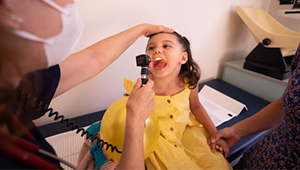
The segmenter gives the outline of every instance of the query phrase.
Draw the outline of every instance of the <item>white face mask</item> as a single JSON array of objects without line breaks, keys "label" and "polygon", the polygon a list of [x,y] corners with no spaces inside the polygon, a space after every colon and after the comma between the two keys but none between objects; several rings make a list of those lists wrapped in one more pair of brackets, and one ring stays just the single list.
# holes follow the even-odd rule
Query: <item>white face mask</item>
[{"label": "white face mask", "polygon": [[50,0],[42,0],[46,3],[57,10],[61,13],[62,26],[62,30],[59,34],[46,39],[44,39],[25,31],[17,29],[9,30],[14,34],[23,38],[35,41],[44,43],[44,48],[46,56],[48,63],[48,67],[55,65],[59,63],[68,57],[71,53],[83,31],[83,22],[77,9],[74,3],[66,5],[65,7],[61,7],[54,2]]}]

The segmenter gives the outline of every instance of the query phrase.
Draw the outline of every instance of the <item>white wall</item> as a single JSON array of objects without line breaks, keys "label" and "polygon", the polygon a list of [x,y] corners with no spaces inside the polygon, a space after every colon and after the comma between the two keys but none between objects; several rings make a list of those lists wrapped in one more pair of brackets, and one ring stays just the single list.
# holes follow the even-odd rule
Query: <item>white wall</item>
[{"label": "white wall", "polygon": [[[203,81],[215,78],[220,78],[224,62],[245,57],[254,48],[256,44],[248,29],[234,10],[235,6],[261,7],[267,11],[272,1],[278,3],[278,0],[217,0],[213,1],[195,0],[75,0],[79,10],[84,20],[85,28],[82,38],[77,46],[76,51],[84,48],[104,38],[141,23],[161,24],[173,28],[180,33],[187,37],[190,41],[194,58],[201,67],[202,74],[201,81]],[[135,58],[138,54],[144,53],[147,40],[144,36],[137,41],[117,60],[105,70],[97,76],[90,80],[74,88],[68,92],[58,97],[52,101],[51,106],[65,116],[70,118],[94,112],[105,109],[113,102],[122,96],[125,91],[123,85],[123,78],[126,77],[132,80],[136,80],[140,75],[140,68],[136,67]],[[52,122],[52,118],[45,116],[34,123],[41,125]]]}]

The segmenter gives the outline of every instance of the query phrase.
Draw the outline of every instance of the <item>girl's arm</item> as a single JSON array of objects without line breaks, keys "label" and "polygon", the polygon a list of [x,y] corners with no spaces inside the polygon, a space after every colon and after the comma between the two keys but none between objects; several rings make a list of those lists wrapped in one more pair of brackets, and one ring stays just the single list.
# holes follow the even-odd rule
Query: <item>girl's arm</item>
[{"label": "girl's arm", "polygon": [[199,100],[198,93],[198,85],[195,89],[191,90],[190,99],[190,110],[191,110],[193,114],[196,118],[205,128],[210,134],[211,135],[215,134],[217,131],[216,127],[215,126],[204,108],[200,102]]},{"label": "girl's arm", "polygon": [[[217,130],[211,119],[202,105],[199,100],[198,93],[198,85],[197,88],[196,88],[191,91],[190,98],[190,108],[193,114],[196,118],[204,127],[209,133],[210,135],[210,137],[208,137],[208,140],[217,133]],[[225,141],[223,141],[219,140],[219,141],[215,143],[218,144],[213,146],[220,151],[224,156],[225,158],[228,156],[229,152],[229,147]]]},{"label": "girl's arm", "polygon": [[174,30],[163,26],[159,26],[147,24],[141,24],[117,34],[107,38],[94,44],[89,47],[71,55],[67,59],[60,63],[61,74],[61,78],[58,87],[54,96],[55,97],[67,91],[77,85],[93,77],[98,74],[102,71],[114,61],[132,44],[139,38],[142,36],[149,36],[154,33],[163,32],[173,32]]}]

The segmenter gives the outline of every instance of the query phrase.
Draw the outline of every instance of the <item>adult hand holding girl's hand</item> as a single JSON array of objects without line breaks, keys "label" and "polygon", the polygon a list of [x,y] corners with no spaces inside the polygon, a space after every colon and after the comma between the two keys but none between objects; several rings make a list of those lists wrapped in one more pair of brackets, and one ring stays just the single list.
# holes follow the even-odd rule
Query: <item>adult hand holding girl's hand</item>
[{"label": "adult hand holding girl's hand", "polygon": [[[215,149],[218,149],[218,146],[216,147],[220,139],[225,140],[229,148],[236,144],[240,139],[240,138],[233,127],[228,127],[230,128],[225,128],[221,130],[217,131],[217,133],[213,135],[211,135],[208,139],[208,143],[211,147],[212,152],[215,152]],[[225,157],[227,157],[229,153],[229,149],[227,155],[225,150]]]}]

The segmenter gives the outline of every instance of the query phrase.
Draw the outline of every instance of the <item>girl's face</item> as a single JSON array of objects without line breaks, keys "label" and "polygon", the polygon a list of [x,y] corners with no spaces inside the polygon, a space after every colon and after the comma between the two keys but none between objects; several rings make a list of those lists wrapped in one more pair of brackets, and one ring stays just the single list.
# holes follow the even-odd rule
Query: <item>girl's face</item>
[{"label": "girl's face", "polygon": [[162,78],[168,76],[176,76],[178,77],[180,71],[181,65],[186,63],[188,58],[188,56],[187,52],[183,51],[183,47],[182,46],[178,41],[176,35],[168,33],[160,33],[151,37],[148,42],[146,50],[147,55],[153,60],[149,65],[149,69],[150,69],[153,76],[156,77]]}]

